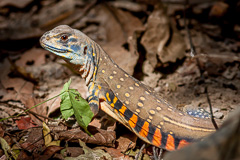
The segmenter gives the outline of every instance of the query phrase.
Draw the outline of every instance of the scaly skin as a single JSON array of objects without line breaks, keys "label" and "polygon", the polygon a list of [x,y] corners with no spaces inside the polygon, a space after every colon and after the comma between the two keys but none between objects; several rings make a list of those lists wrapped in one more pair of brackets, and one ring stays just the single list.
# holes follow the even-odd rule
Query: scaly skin
[{"label": "scaly skin", "polygon": [[80,31],[65,25],[61,25],[46,33],[41,37],[40,42],[42,47],[57,55],[62,58],[74,68],[86,81],[89,93],[88,101],[94,114],[97,114],[99,108],[123,124],[136,134],[141,139],[148,143],[164,149],[171,150],[179,149],[191,142],[201,139],[206,136],[215,131],[215,130],[210,120],[201,118],[194,117],[182,112],[171,106],[167,101],[155,94],[143,84],[122,70],[105,52],[100,46]]}]

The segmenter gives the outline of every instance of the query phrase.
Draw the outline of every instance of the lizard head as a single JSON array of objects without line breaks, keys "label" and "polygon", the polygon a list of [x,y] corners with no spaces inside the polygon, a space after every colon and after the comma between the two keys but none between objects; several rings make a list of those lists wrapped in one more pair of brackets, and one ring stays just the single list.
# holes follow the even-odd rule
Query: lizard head
[{"label": "lizard head", "polygon": [[87,42],[89,38],[81,32],[70,27],[66,25],[61,25],[45,33],[40,39],[40,43],[43,48],[61,57],[66,61],[72,64],[83,66],[87,63],[87,57],[91,57],[90,56],[86,54],[92,54],[91,50],[93,49],[87,44]]}]

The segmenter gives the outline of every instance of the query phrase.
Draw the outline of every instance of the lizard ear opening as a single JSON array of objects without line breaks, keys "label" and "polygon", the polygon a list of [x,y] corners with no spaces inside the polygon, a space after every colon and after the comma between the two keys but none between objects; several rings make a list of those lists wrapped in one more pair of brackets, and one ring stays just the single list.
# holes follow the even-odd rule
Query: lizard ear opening
[{"label": "lizard ear opening", "polygon": [[84,49],[84,55],[88,54],[87,53],[87,46],[85,46]]}]

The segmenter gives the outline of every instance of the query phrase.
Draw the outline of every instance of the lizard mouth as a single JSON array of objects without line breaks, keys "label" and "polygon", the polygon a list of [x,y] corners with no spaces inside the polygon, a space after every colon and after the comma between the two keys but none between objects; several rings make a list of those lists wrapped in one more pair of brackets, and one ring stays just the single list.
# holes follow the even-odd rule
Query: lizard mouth
[{"label": "lizard mouth", "polygon": [[41,41],[41,46],[46,49],[50,51],[52,51],[60,53],[65,53],[69,51],[65,49],[60,49],[49,45],[42,42]]}]

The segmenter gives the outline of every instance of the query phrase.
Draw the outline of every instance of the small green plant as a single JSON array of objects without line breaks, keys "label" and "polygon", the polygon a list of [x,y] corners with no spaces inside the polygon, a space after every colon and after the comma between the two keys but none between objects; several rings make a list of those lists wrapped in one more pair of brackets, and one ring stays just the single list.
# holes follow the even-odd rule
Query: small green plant
[{"label": "small green plant", "polygon": [[11,118],[19,117],[22,114],[46,102],[58,97],[59,96],[61,97],[61,101],[60,106],[61,113],[64,119],[66,120],[70,117],[74,115],[79,125],[90,135],[91,135],[87,129],[87,127],[94,115],[90,108],[90,107],[87,101],[81,97],[80,93],[75,89],[70,89],[71,79],[66,83],[65,83],[63,88],[60,94],[51,98],[32,107],[22,112],[15,116],[11,116],[6,118],[0,119],[0,122],[8,119]]},{"label": "small green plant", "polygon": [[61,92],[61,105],[60,107],[61,113],[64,119],[66,119],[66,120],[73,115],[74,115],[79,125],[89,134],[91,134],[87,131],[87,127],[94,115],[90,108],[90,107],[87,101],[81,97],[80,93],[77,90],[73,89],[69,89],[69,87],[71,83],[71,79],[66,83],[65,83],[63,88]]}]

